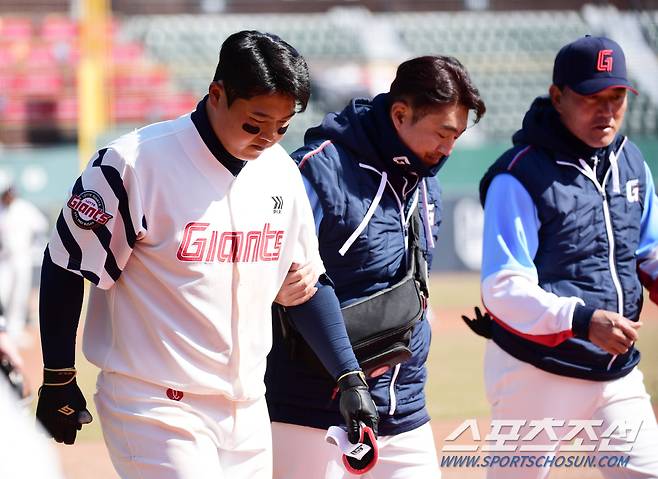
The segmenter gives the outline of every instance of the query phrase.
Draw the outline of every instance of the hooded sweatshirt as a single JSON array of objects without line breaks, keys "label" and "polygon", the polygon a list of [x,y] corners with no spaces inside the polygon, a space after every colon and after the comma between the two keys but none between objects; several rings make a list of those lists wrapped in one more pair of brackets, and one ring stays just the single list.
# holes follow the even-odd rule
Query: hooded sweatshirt
[{"label": "hooded sweatshirt", "polygon": [[[447,159],[443,157],[436,166],[429,168],[400,140],[389,117],[390,103],[388,93],[370,99],[353,99],[342,112],[327,114],[321,125],[307,130],[304,146],[292,154],[306,182],[317,225],[321,256],[342,306],[371,295],[398,282],[407,272],[408,223],[414,209],[419,208],[421,223],[420,242],[423,255],[430,265],[440,222],[439,186],[434,176]],[[292,360],[289,346],[282,337],[280,324],[274,319],[274,347],[268,359],[268,370],[266,375],[268,404],[272,420],[319,428],[341,424],[337,399],[333,393],[334,383],[301,361]],[[426,381],[425,364],[429,348],[430,330],[428,322],[423,319],[414,329],[411,341],[412,358],[374,380],[369,380],[370,389],[380,415],[379,435],[398,434],[418,427],[430,420],[425,407],[424,385]]]}]

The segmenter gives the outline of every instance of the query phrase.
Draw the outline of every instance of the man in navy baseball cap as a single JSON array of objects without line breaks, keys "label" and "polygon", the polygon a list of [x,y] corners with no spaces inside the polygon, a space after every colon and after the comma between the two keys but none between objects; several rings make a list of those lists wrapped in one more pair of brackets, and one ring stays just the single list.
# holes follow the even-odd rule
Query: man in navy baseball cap
[{"label": "man in navy baseball cap", "polygon": [[[558,53],[555,59],[553,74],[553,83],[549,89],[550,100],[562,123],[569,132],[589,148],[607,148],[617,136],[622,125],[627,106],[627,91],[637,92],[628,80],[624,54],[619,44],[605,37],[584,36],[566,45]],[[589,157],[589,152],[581,152]]]},{"label": "man in navy baseball cap", "polygon": [[[502,154],[491,166],[479,184],[484,213],[481,272],[481,298],[487,312],[465,320],[477,334],[488,337],[483,368],[493,422],[533,418],[575,418],[602,421],[602,431],[622,423],[632,432],[615,444],[628,443],[610,455],[616,466],[600,470],[607,479],[658,477],[658,424],[639,368],[640,354],[634,345],[643,334],[640,321],[645,286],[651,301],[658,304],[658,199],[652,173],[639,148],[621,132],[631,87],[621,46],[606,38],[587,36],[566,45],[557,53],[549,95],[537,96],[526,113],[521,127],[512,138],[514,146]],[[546,479],[550,468],[543,467],[555,458],[555,451],[543,450],[541,435],[534,435],[529,423],[514,432],[522,441],[509,441],[510,452],[499,458],[510,467],[487,468],[487,479]],[[529,467],[513,467],[519,446],[526,448]]]},{"label": "man in navy baseball cap", "polygon": [[567,86],[577,93],[584,95],[590,95],[609,88],[622,87],[637,93],[627,78],[625,58],[622,48],[613,40],[603,37],[595,37],[587,35],[562,47],[555,58],[553,74],[553,83],[559,87]]}]

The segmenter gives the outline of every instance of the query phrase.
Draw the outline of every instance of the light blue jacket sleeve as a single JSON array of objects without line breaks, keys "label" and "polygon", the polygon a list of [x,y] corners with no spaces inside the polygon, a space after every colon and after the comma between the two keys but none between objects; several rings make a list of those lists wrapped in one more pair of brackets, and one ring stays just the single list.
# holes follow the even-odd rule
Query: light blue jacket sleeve
[{"label": "light blue jacket sleeve", "polygon": [[642,284],[649,291],[649,295],[652,302],[658,303],[658,208],[655,187],[650,169],[645,162],[646,188],[644,202],[644,207],[641,219],[640,242],[636,254],[638,261],[639,277]]},{"label": "light blue jacket sleeve", "polygon": [[641,219],[640,244],[636,252],[638,259],[642,260],[648,258],[658,245],[658,208],[655,187],[652,175],[648,165],[645,162],[646,187],[644,207]]},{"label": "light blue jacket sleeve", "polygon": [[520,270],[533,277],[537,276],[533,259],[536,253],[538,245],[538,232],[540,225],[534,204],[530,196],[518,180],[509,174],[500,174],[494,178],[489,187],[486,199],[484,219],[482,268],[481,273],[483,279],[502,270]]},{"label": "light blue jacket sleeve", "polygon": [[559,344],[572,335],[573,316],[577,305],[584,305],[583,299],[575,297],[562,297],[546,291],[539,286],[537,270],[533,261],[538,249],[540,223],[535,205],[530,195],[516,178],[508,174],[500,174],[494,178],[488,190],[484,211],[482,274],[482,301],[497,322],[510,331],[529,340],[551,347]]}]

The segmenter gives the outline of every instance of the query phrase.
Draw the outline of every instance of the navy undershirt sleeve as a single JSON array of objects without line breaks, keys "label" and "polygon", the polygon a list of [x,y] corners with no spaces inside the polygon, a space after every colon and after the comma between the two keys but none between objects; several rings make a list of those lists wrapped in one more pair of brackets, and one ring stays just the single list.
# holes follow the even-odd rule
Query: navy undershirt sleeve
[{"label": "navy undershirt sleeve", "polygon": [[316,286],[318,290],[310,300],[300,305],[286,308],[289,313],[289,317],[297,330],[315,353],[329,373],[336,379],[346,372],[360,370],[345,328],[345,324],[340,309],[340,304],[332,286],[319,281]]},{"label": "navy undershirt sleeve", "polygon": [[588,306],[584,306],[580,304],[576,304],[572,321],[572,330],[575,337],[587,339],[589,335],[589,327],[595,308]]},{"label": "navy undershirt sleeve", "polygon": [[75,349],[77,328],[82,307],[84,291],[84,281],[82,277],[55,264],[51,259],[48,248],[46,248],[41,271],[41,279],[39,301],[39,316],[41,339],[44,367],[51,369],[56,369],[74,367],[75,361]]}]

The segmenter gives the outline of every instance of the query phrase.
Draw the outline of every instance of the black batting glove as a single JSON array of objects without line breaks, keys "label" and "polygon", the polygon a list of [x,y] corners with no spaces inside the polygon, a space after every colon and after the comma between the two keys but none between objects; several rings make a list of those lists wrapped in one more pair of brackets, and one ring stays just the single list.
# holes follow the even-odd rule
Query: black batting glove
[{"label": "black batting glove", "polygon": [[36,416],[46,430],[58,443],[74,444],[77,432],[82,429],[82,425],[90,423],[93,419],[90,413],[86,408],[86,401],[75,379],[76,372],[74,368],[58,369],[59,370],[44,369],[44,381],[39,391],[39,398],[36,412]]},{"label": "black batting glove", "polygon": [[362,371],[353,371],[343,375],[338,379],[337,384],[340,394],[339,410],[344,419],[347,426],[348,440],[354,444],[359,442],[360,434],[360,421],[370,427],[377,437],[379,417],[376,407],[370,395],[369,389]]},{"label": "black batting glove", "polygon": [[493,334],[492,329],[493,322],[491,316],[486,311],[483,315],[479,307],[475,307],[474,310],[476,317],[474,318],[470,318],[462,314],[462,319],[471,330],[480,336],[491,339]]}]

